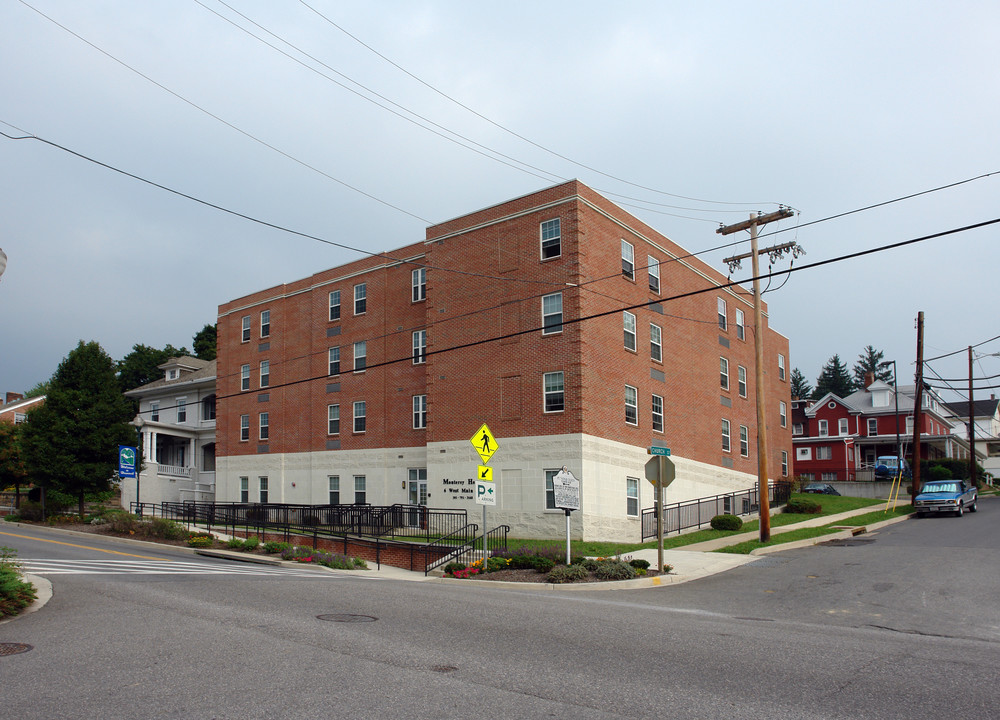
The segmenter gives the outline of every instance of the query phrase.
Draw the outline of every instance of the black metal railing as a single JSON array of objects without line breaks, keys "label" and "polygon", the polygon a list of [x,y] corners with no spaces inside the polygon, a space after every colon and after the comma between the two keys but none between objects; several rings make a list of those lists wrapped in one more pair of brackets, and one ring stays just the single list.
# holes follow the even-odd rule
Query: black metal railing
[{"label": "black metal railing", "polygon": [[448,535],[427,543],[423,546],[425,575],[433,569],[449,562],[467,558],[474,553],[479,541],[477,524],[468,524]]},{"label": "black metal railing", "polygon": [[[674,532],[679,533],[685,529],[699,528],[710,523],[712,517],[722,514],[744,515],[758,511],[759,507],[758,487],[747,490],[665,505],[663,509],[664,535]],[[775,506],[786,504],[792,491],[792,482],[768,482],[768,494],[770,505]],[[657,537],[657,521],[655,509],[649,508],[642,511],[642,541]]]}]

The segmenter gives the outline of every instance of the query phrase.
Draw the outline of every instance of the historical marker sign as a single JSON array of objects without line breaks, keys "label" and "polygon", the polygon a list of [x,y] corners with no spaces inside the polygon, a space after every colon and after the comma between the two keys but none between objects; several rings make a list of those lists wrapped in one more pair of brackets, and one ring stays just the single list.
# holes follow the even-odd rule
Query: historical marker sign
[{"label": "historical marker sign", "polygon": [[580,481],[567,469],[564,466],[553,478],[553,486],[555,502],[556,507],[565,510],[580,510]]}]

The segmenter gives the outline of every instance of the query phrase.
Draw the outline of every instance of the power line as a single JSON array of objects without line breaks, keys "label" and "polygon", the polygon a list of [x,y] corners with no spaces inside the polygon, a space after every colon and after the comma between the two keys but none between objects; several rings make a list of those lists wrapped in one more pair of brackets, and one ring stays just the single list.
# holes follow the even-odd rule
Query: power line
[{"label": "power line", "polygon": [[[923,362],[928,362],[952,356],[963,352],[967,352],[968,347],[928,359]],[[994,337],[971,346],[973,348],[975,348],[993,341],[1000,339],[1000,335]]]}]

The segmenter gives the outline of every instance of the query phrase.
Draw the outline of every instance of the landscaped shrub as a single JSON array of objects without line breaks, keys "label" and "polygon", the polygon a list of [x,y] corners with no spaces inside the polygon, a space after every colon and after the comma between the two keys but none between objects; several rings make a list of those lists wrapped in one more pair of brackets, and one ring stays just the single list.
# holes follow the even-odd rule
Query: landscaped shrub
[{"label": "landscaped shrub", "polygon": [[187,542],[188,546],[198,548],[211,548],[214,544],[214,540],[213,536],[207,533],[190,533]]},{"label": "landscaped shrub", "polygon": [[510,560],[507,558],[496,556],[487,558],[486,571],[489,572],[496,572],[506,570],[510,567]]},{"label": "landscaped shrub", "polygon": [[268,541],[263,544],[263,549],[265,553],[272,554],[283,552],[291,547],[290,543],[282,542]]},{"label": "landscaped shrub", "polygon": [[556,566],[548,575],[548,582],[557,584],[579,582],[588,580],[590,576],[588,571],[582,564],[575,564],[567,566]]},{"label": "landscaped shrub", "polygon": [[149,536],[162,538],[168,540],[179,540],[185,537],[187,531],[181,524],[169,519],[158,517],[150,520],[147,524],[148,528],[147,531]]},{"label": "landscaped shrub", "polygon": [[445,575],[454,575],[455,571],[462,570],[466,568],[466,564],[459,562],[451,562],[446,564],[443,571]]},{"label": "landscaped shrub", "polygon": [[368,569],[367,561],[361,558],[356,557],[352,559],[353,566],[357,569]]},{"label": "landscaped shrub", "polygon": [[603,560],[598,558],[583,558],[578,562],[571,563],[575,565],[580,565],[585,568],[589,572],[594,572]]},{"label": "landscaped shrub", "polygon": [[229,549],[240,550],[244,549],[244,540],[241,538],[236,537],[230,538],[227,542],[227,546]]},{"label": "landscaped shrub", "polygon": [[636,577],[636,569],[627,563],[619,560],[605,559],[597,564],[596,568],[593,572],[598,579],[604,581],[632,579]]},{"label": "landscaped shrub", "polygon": [[546,573],[551,571],[555,566],[555,562],[547,558],[536,556],[532,559],[531,567],[540,573]]},{"label": "landscaped shrub", "polygon": [[125,535],[134,534],[140,529],[140,522],[137,516],[123,512],[118,513],[110,513],[106,516],[108,529],[112,532]]},{"label": "landscaped shrub", "polygon": [[243,541],[243,545],[241,549],[246,552],[252,552],[256,550],[260,545],[260,540],[256,535],[251,537],[247,538]]},{"label": "landscaped shrub", "polygon": [[648,570],[650,566],[650,562],[643,559],[635,558],[637,559],[629,559],[628,562],[633,568],[644,570]]},{"label": "landscaped shrub", "polygon": [[288,547],[280,552],[283,560],[297,560],[308,557],[311,557],[315,551],[311,548],[303,546],[296,546],[292,547]]},{"label": "landscaped shrub", "polygon": [[805,498],[794,498],[789,500],[785,507],[784,513],[811,514],[816,514],[820,513],[822,509],[820,504],[812,500]]},{"label": "landscaped shrub", "polygon": [[723,531],[733,531],[738,530],[743,526],[743,521],[737,516],[730,514],[715,515],[710,522],[712,529]]},{"label": "landscaped shrub", "polygon": [[22,578],[20,564],[16,562],[16,550],[8,547],[0,547],[0,618],[16,614],[29,605],[36,597],[36,592],[34,587]]},{"label": "landscaped shrub", "polygon": [[313,562],[328,567],[336,569],[350,570],[355,568],[351,558],[339,553],[329,553],[318,551],[314,551],[311,556]]},{"label": "landscaped shrub", "polygon": [[940,481],[953,479],[953,474],[950,468],[940,465],[931,465],[928,470],[928,481]]}]

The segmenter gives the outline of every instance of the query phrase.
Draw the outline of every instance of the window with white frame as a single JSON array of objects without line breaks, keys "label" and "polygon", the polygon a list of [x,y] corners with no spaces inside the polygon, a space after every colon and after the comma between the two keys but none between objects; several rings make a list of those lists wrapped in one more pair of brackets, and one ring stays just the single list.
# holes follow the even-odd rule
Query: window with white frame
[{"label": "window with white frame", "polygon": [[270,332],[270,310],[263,310],[260,315],[260,332],[261,338],[265,338],[269,336]]},{"label": "window with white frame", "polygon": [[340,409],[339,404],[328,405],[328,435],[334,435],[339,434],[340,430]]},{"label": "window with white frame", "polygon": [[785,356],[782,354],[778,354],[778,376],[780,381],[784,381],[786,379],[785,360]]},{"label": "window with white frame", "polygon": [[637,388],[627,385],[625,387],[625,420],[627,424],[634,425],[638,425],[638,413]]},{"label": "window with white frame", "polygon": [[816,460],[828,460],[832,459],[832,446],[816,446]]},{"label": "window with white frame", "polygon": [[847,418],[839,418],[838,421],[838,435],[844,436],[849,434],[849,422]]},{"label": "window with white frame", "polygon": [[150,405],[150,420],[154,422],[158,422],[160,418],[159,414],[160,404],[159,402],[152,402]]},{"label": "window with white frame", "polygon": [[426,347],[427,339],[426,330],[420,330],[412,332],[412,360],[413,364],[421,364],[426,362]]},{"label": "window with white frame", "polygon": [[800,447],[796,449],[796,460],[804,461],[808,461],[812,459],[812,449],[809,447]]},{"label": "window with white frame", "polygon": [[821,481],[828,483],[837,481],[838,477],[836,472],[822,472],[821,475]]},{"label": "window with white frame", "polygon": [[250,418],[249,414],[244,414],[240,416],[240,441],[248,441],[250,433]]},{"label": "window with white frame", "polygon": [[240,503],[249,503],[249,478],[245,476],[239,478],[240,484]]},{"label": "window with white frame", "polygon": [[543,378],[543,392],[544,412],[548,413],[553,412],[562,412],[564,409],[564,374],[562,371],[544,373]]},{"label": "window with white frame", "polygon": [[328,496],[330,505],[340,505],[340,480],[339,475],[328,476]]},{"label": "window with white frame", "polygon": [[541,259],[544,260],[560,256],[561,252],[561,225],[559,217],[551,220],[544,221],[540,225]]},{"label": "window with white frame", "polygon": [[740,443],[740,455],[743,457],[749,457],[749,431],[747,426],[740,425],[739,429]]},{"label": "window with white frame", "polygon": [[251,338],[251,318],[249,315],[241,317],[242,327],[242,342],[249,342]]},{"label": "window with white frame", "polygon": [[341,371],[341,348],[338,346],[329,348],[328,353],[328,376],[339,375]]},{"label": "window with white frame", "polygon": [[634,280],[634,249],[632,245],[623,239],[621,241],[622,267],[622,275],[630,280]]},{"label": "window with white frame", "polygon": [[353,371],[358,372],[365,370],[366,366],[366,341],[359,341],[354,343],[353,350]]},{"label": "window with white frame", "polygon": [[742,366],[738,366],[738,388],[739,396],[745,398],[747,397],[747,372],[746,368]]},{"label": "window with white frame", "polygon": [[340,290],[336,290],[329,293],[329,320],[332,321],[340,319],[341,315],[341,294]]},{"label": "window with white frame", "polygon": [[354,496],[354,503],[357,505],[361,505],[366,503],[366,476],[362,475],[355,475],[354,478],[355,491]]},{"label": "window with white frame", "polygon": [[639,513],[639,478],[626,477],[626,512],[628,517],[638,517]]},{"label": "window with white frame", "polygon": [[556,510],[554,486],[554,477],[561,471],[557,469],[555,470],[545,470],[545,510]]},{"label": "window with white frame", "polygon": [[788,476],[788,455],[787,451],[781,451],[781,474],[784,478]]},{"label": "window with white frame", "polygon": [[627,350],[636,351],[637,346],[636,337],[636,317],[632,312],[624,311],[623,314],[624,336],[624,346]]},{"label": "window with white frame", "polygon": [[792,428],[793,432],[793,436],[799,436],[803,435],[804,429],[802,423],[794,423]]},{"label": "window with white frame", "polygon": [[731,447],[730,423],[726,418],[721,420],[722,450],[725,452],[730,452]]},{"label": "window with white frame", "polygon": [[354,315],[360,315],[365,313],[366,311],[367,296],[366,283],[361,283],[354,286]]},{"label": "window with white frame", "polygon": [[243,364],[240,371],[241,383],[240,387],[242,391],[248,391],[250,388],[250,364]]},{"label": "window with white frame", "polygon": [[743,310],[739,309],[735,310],[736,333],[738,340],[745,340],[745,318]]},{"label": "window with white frame", "polygon": [[869,418],[867,421],[867,436],[878,436],[878,422],[877,418]]},{"label": "window with white frame", "polygon": [[662,361],[662,331],[659,325],[651,323],[650,328],[651,360],[659,362]]},{"label": "window with white frame", "polygon": [[265,388],[269,386],[269,360],[264,360],[260,362],[260,387]]},{"label": "window with white frame", "polygon": [[412,289],[411,298],[412,302],[419,302],[426,299],[426,268],[421,267],[413,270],[411,274],[411,283]]},{"label": "window with white frame", "polygon": [[259,415],[259,440],[267,440],[269,437],[269,412],[261,412]]},{"label": "window with white frame", "polygon": [[186,423],[186,398],[182,397],[183,398],[177,398],[175,402],[176,410],[176,423]]},{"label": "window with white frame", "polygon": [[914,430],[914,417],[911,415],[906,417],[906,435],[912,435]]},{"label": "window with white frame", "polygon": [[358,433],[362,433],[366,431],[366,401],[357,401],[353,403],[353,432]]},{"label": "window with white frame", "polygon": [[721,330],[727,330],[727,308],[725,299],[721,298],[717,298],[717,303],[718,325]]},{"label": "window with white frame", "polygon": [[659,395],[653,394],[651,400],[652,422],[652,429],[657,432],[664,432],[663,398]]},{"label": "window with white frame", "polygon": [[259,479],[259,502],[263,504],[268,503],[269,491],[269,484],[268,477],[262,475]]},{"label": "window with white frame", "polygon": [[562,332],[563,309],[561,292],[542,296],[542,335]]},{"label": "window with white frame", "polygon": [[800,473],[799,476],[804,483],[810,483],[814,481],[815,477],[814,473]]},{"label": "window with white frame", "polygon": [[779,401],[779,409],[780,427],[787,427],[787,404],[783,401]]},{"label": "window with white frame", "polygon": [[728,359],[724,357],[720,357],[720,387],[724,390],[729,390],[729,368]]},{"label": "window with white frame", "polygon": [[412,400],[413,420],[413,429],[426,429],[427,425],[427,395],[415,395]]},{"label": "window with white frame", "polygon": [[828,421],[825,419],[819,419],[818,422],[818,433],[819,437],[826,437],[829,435],[828,428]]},{"label": "window with white frame", "polygon": [[647,267],[649,279],[649,289],[653,292],[659,294],[660,290],[660,273],[659,260],[651,256],[647,256]]}]

